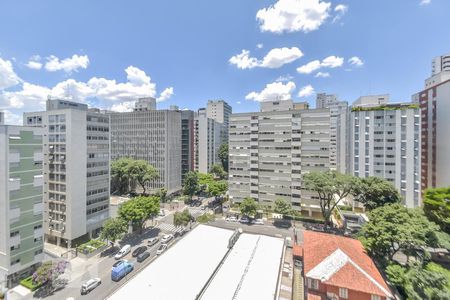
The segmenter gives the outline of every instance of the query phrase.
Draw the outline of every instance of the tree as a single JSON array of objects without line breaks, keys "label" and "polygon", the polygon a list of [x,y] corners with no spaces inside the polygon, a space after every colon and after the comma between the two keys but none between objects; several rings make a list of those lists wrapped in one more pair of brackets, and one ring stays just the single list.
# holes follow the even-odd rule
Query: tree
[{"label": "tree", "polygon": [[228,189],[228,182],[226,180],[222,180],[218,181],[215,181],[207,187],[210,194],[216,198],[224,194],[225,194]]},{"label": "tree", "polygon": [[227,175],[227,174],[224,170],[223,166],[216,164],[211,167],[210,174],[211,172],[214,176],[214,177],[224,180],[222,179],[226,179]]},{"label": "tree", "polygon": [[318,194],[320,207],[325,223],[325,227],[332,226],[331,217],[333,210],[342,199],[353,193],[358,183],[359,178],[343,174],[333,171],[329,171],[325,172],[314,172],[303,175],[303,185],[305,188]]},{"label": "tree", "polygon": [[223,168],[225,172],[228,172],[229,153],[229,148],[227,143],[224,143],[220,145],[218,152],[218,156],[221,161],[222,165]]},{"label": "tree", "polygon": [[178,212],[174,213],[174,220],[173,222],[175,226],[186,226],[193,218],[188,209],[186,209],[182,212]]},{"label": "tree", "polygon": [[199,191],[199,181],[198,174],[195,172],[191,171],[187,173],[186,174],[184,178],[184,183],[183,190],[184,194],[189,196],[189,200],[192,201],[192,197]]},{"label": "tree", "polygon": [[111,162],[111,168],[112,186],[114,190],[120,192],[118,193],[124,194],[129,191],[131,176],[130,178],[129,167],[133,160],[129,158],[124,157],[124,158],[117,159]]},{"label": "tree", "polygon": [[158,195],[159,195],[161,203],[165,203],[167,200],[167,189],[165,188],[161,188],[159,191]]},{"label": "tree", "polygon": [[423,251],[423,247],[435,247],[438,242],[435,232],[439,228],[436,224],[429,222],[420,209],[410,209],[398,204],[390,204],[375,209],[369,212],[368,216],[370,221],[364,224],[359,234],[359,238],[369,254],[385,265],[389,262],[393,260],[393,256],[401,250],[407,257],[408,261],[410,256],[418,258]]},{"label": "tree", "polygon": [[361,178],[359,183],[355,187],[353,194],[356,200],[364,204],[367,210],[372,210],[383,205],[390,204],[399,203],[401,198],[401,197],[397,189],[388,181],[382,178],[376,177],[369,177],[365,178]]},{"label": "tree", "polygon": [[158,197],[147,197],[141,196],[132,199],[122,204],[119,208],[118,213],[119,217],[123,220],[128,224],[132,224],[134,230],[138,229],[142,232],[143,226],[144,228],[145,221],[158,215],[160,208],[160,203]]},{"label": "tree", "polygon": [[274,205],[275,203],[275,207],[274,211],[279,214],[285,215],[289,215],[292,211],[292,206],[290,202],[289,202],[284,199],[276,199]]},{"label": "tree", "polygon": [[101,239],[111,242],[111,244],[114,244],[116,240],[120,239],[127,231],[127,224],[123,219],[119,218],[113,218],[106,220],[101,231],[100,236]]},{"label": "tree", "polygon": [[440,226],[442,230],[448,234],[450,234],[450,187],[445,188],[441,188],[429,189],[425,190],[423,200],[424,206],[424,210],[425,214],[430,221],[434,222]]},{"label": "tree", "polygon": [[143,190],[143,194],[146,194],[146,184],[149,182],[159,178],[159,173],[154,167],[144,160],[132,160],[128,168],[129,176],[134,180],[141,186]]},{"label": "tree", "polygon": [[256,201],[252,198],[248,198],[250,197],[246,198],[241,202],[239,206],[240,210],[243,215],[252,217],[252,216],[256,215],[257,209],[258,209],[258,205]]},{"label": "tree", "polygon": [[38,285],[46,285],[53,289],[54,283],[57,281],[59,276],[64,273],[68,263],[67,261],[60,261],[56,262],[49,261],[45,262],[33,273],[32,278],[33,284]]}]

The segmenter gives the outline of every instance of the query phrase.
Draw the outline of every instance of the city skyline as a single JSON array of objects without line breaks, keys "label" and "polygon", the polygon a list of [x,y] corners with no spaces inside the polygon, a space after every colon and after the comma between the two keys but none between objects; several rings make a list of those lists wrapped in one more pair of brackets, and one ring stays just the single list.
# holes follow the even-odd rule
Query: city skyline
[{"label": "city skyline", "polygon": [[[256,111],[261,100],[291,98],[295,101],[307,101],[313,105],[316,92],[334,93],[350,104],[361,95],[390,93],[393,102],[408,102],[412,95],[423,88],[423,78],[430,76],[431,58],[448,52],[450,42],[443,39],[433,43],[439,36],[438,26],[449,4],[444,1],[408,1],[365,3],[354,1],[308,1],[290,6],[294,13],[292,20],[279,18],[292,1],[283,0],[239,4],[239,10],[231,3],[216,3],[214,8],[208,7],[206,2],[197,3],[196,8],[181,2],[152,4],[140,3],[124,7],[116,4],[108,4],[110,17],[101,17],[104,3],[88,4],[83,2],[73,3],[69,13],[65,6],[48,1],[33,10],[21,3],[0,3],[0,40],[5,41],[0,48],[0,109],[6,112],[6,123],[20,125],[23,112],[43,109],[48,95],[54,98],[66,98],[98,107],[119,110],[131,109],[135,100],[140,97],[151,96],[159,99],[158,108],[166,108],[173,105],[194,110],[205,106],[208,99],[224,99],[238,112]],[[33,17],[33,30],[19,25],[26,21]],[[316,13],[314,19],[302,13],[307,7]],[[421,36],[421,43],[414,44],[415,51],[410,51],[415,36]],[[382,16],[383,22],[371,22],[378,15]],[[83,14],[83,25],[76,17]],[[402,10],[402,19],[397,17]],[[92,30],[94,23],[98,30]]]}]

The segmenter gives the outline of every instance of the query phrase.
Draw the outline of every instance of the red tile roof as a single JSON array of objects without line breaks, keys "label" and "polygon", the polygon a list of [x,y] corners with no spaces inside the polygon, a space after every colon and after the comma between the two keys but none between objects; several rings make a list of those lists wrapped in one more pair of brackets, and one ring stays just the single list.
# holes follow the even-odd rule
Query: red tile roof
[{"label": "red tile roof", "polygon": [[383,296],[389,296],[386,292],[391,293],[388,287],[373,261],[366,253],[361,243],[357,240],[352,239],[331,234],[322,233],[311,231],[304,231],[303,247],[304,273],[307,274],[337,250],[340,249],[349,258],[348,262],[340,266],[336,266],[336,272],[329,274],[330,276],[323,279],[323,282],[334,286],[343,287],[353,290]]},{"label": "red tile roof", "polygon": [[302,257],[303,255],[303,250],[301,246],[299,245],[294,245],[293,248],[293,256],[296,257]]}]

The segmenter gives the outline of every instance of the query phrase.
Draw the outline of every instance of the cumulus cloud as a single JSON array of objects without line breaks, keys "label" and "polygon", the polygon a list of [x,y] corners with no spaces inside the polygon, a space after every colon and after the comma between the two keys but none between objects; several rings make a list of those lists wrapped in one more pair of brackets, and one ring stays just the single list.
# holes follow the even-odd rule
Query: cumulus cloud
[{"label": "cumulus cloud", "polygon": [[338,4],[334,9],[334,11],[336,14],[333,19],[332,23],[334,23],[341,19],[347,12],[348,10],[348,6],[343,4]]},{"label": "cumulus cloud", "polygon": [[289,74],[280,76],[276,79],[275,78],[275,82],[286,82],[291,81],[295,78]]},{"label": "cumulus cloud", "polygon": [[352,57],[348,59],[348,63],[352,64],[350,65],[360,66],[364,65],[364,63],[359,57],[355,56]]},{"label": "cumulus cloud", "polygon": [[263,48],[263,44],[261,43],[259,43],[255,46],[259,49],[262,49]]},{"label": "cumulus cloud", "polygon": [[267,31],[276,33],[301,31],[306,33],[318,29],[328,17],[331,3],[319,0],[278,0],[275,4],[267,8],[263,8],[257,12],[256,17],[259,22],[261,31]]},{"label": "cumulus cloud", "polygon": [[57,57],[53,55],[49,56],[45,65],[45,69],[48,71],[53,72],[62,70],[67,73],[75,72],[80,69],[86,69],[89,64],[89,59],[87,55],[80,55],[75,54],[71,57],[67,58],[61,60]]},{"label": "cumulus cloud", "polygon": [[298,95],[300,97],[306,97],[310,96],[315,92],[313,87],[311,85],[307,85],[303,87],[302,87],[299,92]]},{"label": "cumulus cloud", "polygon": [[24,65],[30,69],[39,70],[41,69],[43,65],[40,61],[41,61],[41,57],[39,55],[35,55],[31,57],[28,62],[28,63]]},{"label": "cumulus cloud", "polygon": [[22,125],[22,117],[21,115],[12,113],[10,110],[4,110],[5,122],[5,124],[12,125]]},{"label": "cumulus cloud", "polygon": [[165,89],[159,94],[161,95],[157,98],[157,102],[161,102],[166,100],[170,98],[173,94],[174,95],[173,87],[170,87]]},{"label": "cumulus cloud", "polygon": [[18,77],[13,68],[12,63],[8,60],[4,60],[0,57],[0,90],[9,88],[18,84],[21,82],[20,78]]},{"label": "cumulus cloud", "polygon": [[287,100],[292,98],[291,95],[294,91],[296,87],[295,82],[290,81],[285,84],[281,82],[275,82],[267,84],[265,88],[262,91],[258,92],[253,91],[246,96],[245,99],[250,100],[258,101],[260,102],[264,101],[283,100]]},{"label": "cumulus cloud", "polygon": [[314,76],[317,78],[323,78],[330,77],[330,73],[326,72],[319,72]]},{"label": "cumulus cloud", "polygon": [[116,104],[114,104],[111,108],[112,111],[119,112],[128,112],[133,111],[135,103],[135,101],[126,101],[128,102],[123,102]]},{"label": "cumulus cloud", "polygon": [[250,51],[244,49],[241,53],[230,58],[229,61],[231,64],[236,65],[240,69],[249,69],[257,67],[268,68],[278,68],[284,65],[292,62],[302,57],[303,55],[302,51],[296,47],[289,48],[285,47],[281,48],[274,48],[269,51],[262,60],[250,56]]},{"label": "cumulus cloud", "polygon": [[431,3],[431,0],[421,0],[419,4],[420,5],[422,6],[427,5]]},{"label": "cumulus cloud", "polygon": [[305,74],[309,74],[321,68],[335,68],[340,67],[342,66],[344,62],[344,58],[335,56],[329,56],[327,57],[321,61],[317,60],[312,61],[304,65],[297,68],[297,72],[300,73]]}]

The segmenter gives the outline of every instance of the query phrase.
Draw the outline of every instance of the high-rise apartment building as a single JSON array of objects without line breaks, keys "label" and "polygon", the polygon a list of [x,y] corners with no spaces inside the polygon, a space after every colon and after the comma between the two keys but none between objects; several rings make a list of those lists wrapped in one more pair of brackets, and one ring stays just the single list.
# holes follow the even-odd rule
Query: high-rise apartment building
[{"label": "high-rise apartment building", "polygon": [[297,110],[244,113],[232,114],[230,118],[229,163],[229,190],[230,198],[236,202],[240,202],[247,197],[253,198],[263,205],[273,206],[275,200],[281,198],[291,202],[294,209],[306,211],[311,215],[320,214],[320,207],[315,194],[302,189],[301,179],[303,174],[314,171],[325,171],[330,170],[330,116],[329,109],[315,109],[313,110]]},{"label": "high-rise apartment building", "polygon": [[223,124],[218,122],[211,118],[207,117],[206,109],[202,108],[198,110],[198,111],[195,117],[194,124],[194,170],[203,173],[208,173],[213,165],[220,163],[218,153],[220,146],[223,141]]},{"label": "high-rise apartment building", "polygon": [[194,146],[195,142],[194,133],[194,125],[195,121],[194,116],[194,112],[190,110],[182,110],[181,113],[181,172],[182,184],[184,181],[184,175],[190,171],[194,171]]},{"label": "high-rise apartment building", "polygon": [[135,159],[145,160],[158,170],[159,178],[147,184],[148,192],[155,192],[162,188],[166,188],[169,194],[177,192],[181,190],[182,166],[181,168],[182,156],[182,131],[181,112],[174,110],[141,110],[143,111],[123,112],[109,112],[111,128],[111,159],[113,160],[124,157],[129,157]]},{"label": "high-rise apartment building", "polygon": [[421,206],[420,179],[420,111],[418,106],[411,103],[387,104],[377,107],[363,107],[353,106],[351,113],[351,150],[350,154],[351,160],[351,174],[360,177],[377,176],[390,181],[398,190],[402,196],[404,205],[411,208]]},{"label": "high-rise apartment building", "polygon": [[355,106],[364,107],[368,107],[384,105],[388,103],[390,98],[389,94],[382,94],[380,95],[368,95],[359,97],[358,99],[354,101],[352,105]]},{"label": "high-rise apartment building", "polygon": [[222,129],[221,136],[222,143],[227,143],[228,141],[229,118],[232,113],[232,108],[226,101],[222,100],[209,100],[207,104],[206,111],[206,116],[209,118],[214,120],[222,125]]},{"label": "high-rise apartment building", "polygon": [[29,127],[0,125],[0,289],[5,282],[8,287],[16,285],[20,279],[30,276],[43,259],[43,178],[42,129]]},{"label": "high-rise apartment building", "polygon": [[47,100],[47,111],[27,113],[24,114],[24,125],[42,127],[44,128],[43,148],[44,162],[44,225],[45,241],[70,248],[75,240],[87,236],[95,236],[99,233],[104,221],[109,218],[110,177],[110,140],[109,117],[94,110],[88,109],[87,105],[63,100]]},{"label": "high-rise apartment building", "polygon": [[349,158],[348,119],[348,103],[345,101],[339,101],[335,94],[318,93],[316,100],[316,108],[330,108],[330,159],[331,169],[336,170],[344,174],[348,172],[349,164]]},{"label": "high-rise apartment building", "polygon": [[412,101],[420,105],[421,113],[421,187],[423,192],[426,188],[445,187],[450,185],[450,141],[449,137],[450,121],[450,54],[433,59],[433,65],[432,76],[425,80],[425,89],[412,96]]},{"label": "high-rise apartment building", "polygon": [[144,98],[140,98],[135,102],[135,106],[134,111],[141,111],[156,110],[156,99],[152,97],[146,97]]}]

